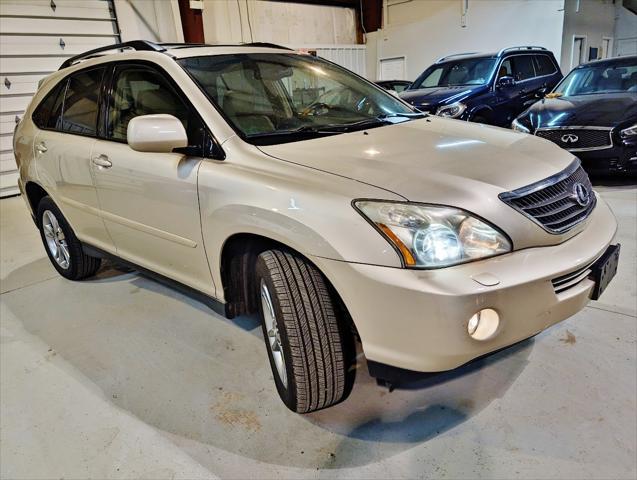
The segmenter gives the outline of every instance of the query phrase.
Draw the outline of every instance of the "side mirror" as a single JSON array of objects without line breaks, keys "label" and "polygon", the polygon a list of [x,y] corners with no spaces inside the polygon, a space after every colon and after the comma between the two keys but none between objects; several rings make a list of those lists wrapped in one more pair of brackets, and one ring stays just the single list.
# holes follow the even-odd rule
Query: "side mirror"
[{"label": "side mirror", "polygon": [[511,76],[503,76],[498,79],[497,83],[497,87],[500,88],[510,88],[514,86],[516,82],[515,83],[515,79]]},{"label": "side mirror", "polygon": [[180,148],[188,146],[188,138],[183,124],[174,116],[167,114],[156,114],[134,117],[129,123],[127,129],[127,141],[129,146],[134,150],[142,152],[168,153],[173,151],[176,148]]}]

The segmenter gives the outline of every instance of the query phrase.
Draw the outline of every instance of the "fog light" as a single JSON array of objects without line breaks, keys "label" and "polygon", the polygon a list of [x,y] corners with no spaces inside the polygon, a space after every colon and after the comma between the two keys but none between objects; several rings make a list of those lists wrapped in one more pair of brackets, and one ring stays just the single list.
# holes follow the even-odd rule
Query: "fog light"
[{"label": "fog light", "polygon": [[484,341],[489,339],[494,335],[498,328],[499,324],[499,315],[494,309],[483,309],[472,316],[469,320],[467,327],[468,334],[476,340]]}]

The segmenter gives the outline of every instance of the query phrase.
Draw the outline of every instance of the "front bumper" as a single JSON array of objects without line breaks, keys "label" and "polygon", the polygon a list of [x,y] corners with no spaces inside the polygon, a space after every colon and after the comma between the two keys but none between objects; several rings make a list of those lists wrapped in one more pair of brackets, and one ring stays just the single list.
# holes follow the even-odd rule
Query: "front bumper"
[{"label": "front bumper", "polygon": [[637,140],[633,143],[623,142],[608,149],[572,152],[575,155],[580,159],[585,170],[590,173],[605,174],[629,174],[633,175],[637,174]]},{"label": "front bumper", "polygon": [[[353,319],[361,339],[363,350],[368,361],[417,372],[435,372],[453,369],[474,359],[521,341],[575,314],[589,302],[594,283],[587,277],[561,293],[556,293],[551,280],[583,267],[598,258],[612,242],[617,228],[615,218],[603,200],[599,199],[585,230],[562,244],[546,247],[530,248],[476,262],[438,270],[412,270],[351,263],[320,258],[313,259],[338,291]],[[482,308],[492,308],[500,314],[500,324],[494,337],[485,341],[474,340],[467,334],[467,325],[471,316]],[[487,286],[478,282],[493,283],[495,278],[497,285]]]}]

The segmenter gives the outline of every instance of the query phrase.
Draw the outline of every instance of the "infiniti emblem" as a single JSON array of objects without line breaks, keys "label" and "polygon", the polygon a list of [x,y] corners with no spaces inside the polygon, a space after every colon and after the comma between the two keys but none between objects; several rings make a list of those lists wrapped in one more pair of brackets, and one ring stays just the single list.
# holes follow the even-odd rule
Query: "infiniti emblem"
[{"label": "infiniti emblem", "polygon": [[579,138],[577,135],[573,134],[566,134],[561,137],[561,141],[564,143],[574,143],[578,142]]},{"label": "infiniti emblem", "polygon": [[580,206],[585,207],[590,203],[590,193],[585,186],[581,183],[575,183],[573,187],[573,198]]}]

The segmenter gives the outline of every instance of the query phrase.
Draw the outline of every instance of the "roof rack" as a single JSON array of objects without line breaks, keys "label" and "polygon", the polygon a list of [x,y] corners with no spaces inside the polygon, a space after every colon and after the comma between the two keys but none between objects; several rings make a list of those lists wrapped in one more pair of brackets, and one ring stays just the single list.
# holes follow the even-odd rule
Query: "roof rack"
[{"label": "roof rack", "polygon": [[438,59],[435,63],[439,63],[445,60],[455,57],[469,55],[476,54],[480,52],[463,52],[465,53],[461,53],[444,56]]},{"label": "roof rack", "polygon": [[538,50],[548,51],[545,47],[540,46],[518,46],[514,47],[510,47],[501,49],[498,53],[498,57],[507,52],[514,51]]},{"label": "roof rack", "polygon": [[272,43],[264,42],[249,42],[251,43],[246,43],[240,44],[240,46],[259,47],[267,48],[271,48],[287,50],[293,50],[291,48]]},{"label": "roof rack", "polygon": [[200,47],[225,47],[229,46],[240,47],[256,47],[271,48],[287,50],[293,50],[287,47],[271,43],[263,42],[255,42],[224,45],[220,44],[190,43],[156,43],[145,40],[135,40],[128,42],[100,47],[69,58],[63,62],[59,69],[64,69],[76,63],[81,60],[90,58],[100,53],[115,50],[132,49],[138,51],[145,51],[164,52],[170,49]]},{"label": "roof rack", "polygon": [[64,69],[83,59],[86,59],[94,56],[99,53],[115,50],[131,49],[139,51],[149,51],[162,52],[167,51],[165,47],[159,44],[144,40],[136,40],[118,44],[110,45],[94,49],[69,58],[63,62],[59,69]]}]

